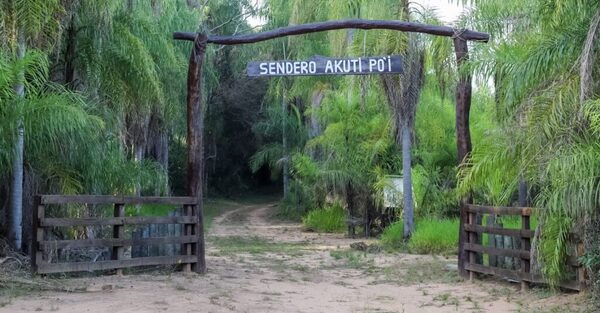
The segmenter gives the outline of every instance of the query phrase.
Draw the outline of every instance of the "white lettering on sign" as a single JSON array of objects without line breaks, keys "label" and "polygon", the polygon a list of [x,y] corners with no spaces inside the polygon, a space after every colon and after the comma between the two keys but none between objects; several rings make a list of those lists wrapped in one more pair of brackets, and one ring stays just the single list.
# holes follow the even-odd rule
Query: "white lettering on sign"
[{"label": "white lettering on sign", "polygon": [[339,59],[320,57],[314,57],[306,61],[274,61],[252,62],[248,64],[247,70],[248,76],[291,76],[314,75],[330,75],[377,74],[402,73],[402,61],[400,56],[382,56],[380,57],[364,57]]}]

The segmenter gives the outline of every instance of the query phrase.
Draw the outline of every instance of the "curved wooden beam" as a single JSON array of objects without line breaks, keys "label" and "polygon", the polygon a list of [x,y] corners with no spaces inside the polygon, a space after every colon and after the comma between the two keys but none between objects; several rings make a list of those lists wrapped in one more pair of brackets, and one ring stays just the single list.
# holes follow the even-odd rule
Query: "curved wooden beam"
[{"label": "curved wooden beam", "polygon": [[[286,36],[305,34],[324,31],[350,28],[367,30],[372,29],[383,29],[430,34],[435,35],[451,37],[459,37],[465,40],[488,42],[490,34],[463,29],[456,29],[446,26],[439,26],[410,22],[391,20],[348,19],[346,20],[341,20],[311,23],[284,27],[254,34],[239,35],[233,36],[208,36],[207,43],[226,45],[249,44]],[[198,34],[191,32],[175,32],[172,37],[177,40],[183,40],[194,41]]]}]

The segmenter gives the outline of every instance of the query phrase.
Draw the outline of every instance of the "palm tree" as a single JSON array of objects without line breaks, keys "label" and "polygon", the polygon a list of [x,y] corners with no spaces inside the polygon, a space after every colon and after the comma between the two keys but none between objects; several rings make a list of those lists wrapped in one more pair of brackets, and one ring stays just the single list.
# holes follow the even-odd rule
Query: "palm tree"
[{"label": "palm tree", "polygon": [[424,52],[419,46],[415,39],[411,36],[409,44],[409,48],[405,56],[405,66],[404,73],[397,77],[390,75],[383,75],[381,79],[389,104],[393,109],[393,113],[396,131],[396,139],[402,151],[404,222],[404,238],[408,239],[414,230],[414,207],[412,183],[412,158],[411,139],[413,136],[415,115],[421,89],[423,85]]},{"label": "palm tree", "polygon": [[[55,40],[54,36],[59,26],[54,18],[55,14],[61,11],[62,7],[59,0],[19,2],[10,0],[3,2],[0,8],[2,21],[0,23],[9,49],[12,53],[16,64],[22,63],[26,56],[28,42],[34,46],[42,47]],[[15,127],[14,156],[12,170],[11,197],[9,231],[11,241],[15,249],[20,250],[22,246],[23,187],[24,141],[24,123],[21,117]],[[18,73],[15,78],[14,85],[14,93],[19,102],[26,97],[24,69],[18,69]],[[8,38],[17,38],[12,40]]]},{"label": "palm tree", "polygon": [[[500,3],[495,1],[472,1],[475,5],[474,18],[465,21],[493,33],[497,39],[490,45],[476,52],[478,61],[471,65],[486,77],[496,79],[496,93],[501,130],[493,133],[492,141],[507,143],[488,150],[490,145],[475,148],[471,166],[462,170],[462,187],[482,191],[484,177],[493,177],[497,190],[515,191],[520,174],[533,186],[540,191],[535,198],[535,205],[542,210],[533,251],[543,266],[541,271],[555,284],[563,277],[568,244],[566,239],[575,222],[581,222],[595,215],[600,204],[598,172],[598,138],[595,124],[600,108],[598,104],[598,85],[593,83],[598,67],[597,56],[590,47],[597,45],[600,19],[600,4],[596,1],[563,1],[529,2],[508,1]],[[505,205],[510,197],[505,194],[502,198]]]}]

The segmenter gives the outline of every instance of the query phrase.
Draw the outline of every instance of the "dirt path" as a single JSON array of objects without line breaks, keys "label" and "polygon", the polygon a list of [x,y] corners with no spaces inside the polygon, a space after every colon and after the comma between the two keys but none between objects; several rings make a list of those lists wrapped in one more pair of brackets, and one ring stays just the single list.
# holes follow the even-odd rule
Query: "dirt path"
[{"label": "dirt path", "polygon": [[320,234],[303,232],[300,225],[270,220],[275,204],[252,204],[233,207],[215,219],[208,235],[208,274],[202,277],[194,274],[172,273],[167,275],[145,274],[64,280],[66,285],[86,285],[86,291],[78,293],[42,293],[19,297],[0,304],[0,312],[33,312],[44,311],[67,312],[334,312],[545,312],[560,306],[559,312],[569,312],[565,303],[575,303],[578,296],[568,295],[553,296],[546,292],[536,291],[521,293],[516,290],[517,286],[498,282],[463,282],[448,266],[456,261],[440,257],[382,253],[367,253],[348,249],[351,243],[365,240],[344,238],[341,234]]}]

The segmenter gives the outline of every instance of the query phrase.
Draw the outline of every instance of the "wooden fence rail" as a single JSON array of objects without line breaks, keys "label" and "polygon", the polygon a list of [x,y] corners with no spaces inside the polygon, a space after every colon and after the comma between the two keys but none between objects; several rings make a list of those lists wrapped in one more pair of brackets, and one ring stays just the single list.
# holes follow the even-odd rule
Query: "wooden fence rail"
[{"label": "wooden fence rail", "polygon": [[[183,264],[185,272],[194,269],[204,256],[197,248],[202,238],[199,234],[198,202],[196,197],[127,197],[82,195],[74,196],[52,195],[43,195],[35,197],[35,208],[33,218],[33,224],[32,263],[34,272],[42,274],[116,269],[119,274],[125,268],[140,266],[168,265]],[[113,205],[113,217],[88,217],[76,218],[48,217],[47,211],[57,206],[74,204],[97,205]],[[69,240],[55,239],[51,238],[52,229],[58,227],[88,227],[91,226],[111,226],[112,230],[110,238],[100,238]],[[49,256],[49,251],[61,249],[75,249],[78,248],[98,248],[108,251],[111,259],[73,262],[53,262]],[[125,205],[143,205],[145,204],[158,204],[178,206],[182,206],[184,216],[125,217]],[[157,225],[180,225],[185,229],[184,234],[179,233],[175,236],[165,237],[135,238],[126,232],[125,226],[132,225]],[[152,245],[175,245],[180,245],[181,254],[144,257],[134,257],[124,255],[125,248]]]},{"label": "wooden fence rail", "polygon": [[[469,274],[469,279],[473,280],[476,273],[491,275],[515,281],[521,283],[522,289],[526,289],[529,283],[535,283],[546,284],[545,279],[539,274],[531,273],[531,241],[534,236],[534,232],[531,228],[531,217],[534,209],[523,207],[501,207],[485,206],[469,204],[466,207],[468,218],[463,227],[467,233],[467,241],[461,248],[468,256],[468,262],[465,267]],[[578,258],[583,253],[579,242],[575,242],[574,256],[569,257],[567,264],[574,269],[574,278],[560,283],[561,287],[574,290],[581,290],[584,286],[584,267],[578,262]],[[484,215],[492,216],[521,216],[521,229],[510,229],[493,226],[486,226],[480,225]],[[501,248],[482,245],[483,234],[488,234],[488,241],[492,240],[494,235],[504,236],[517,239],[520,244]],[[488,255],[488,261],[493,257],[505,257],[518,259],[520,269],[503,268],[498,266],[492,265],[490,261],[485,266],[483,255]]]}]

